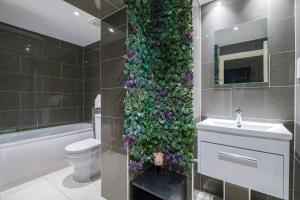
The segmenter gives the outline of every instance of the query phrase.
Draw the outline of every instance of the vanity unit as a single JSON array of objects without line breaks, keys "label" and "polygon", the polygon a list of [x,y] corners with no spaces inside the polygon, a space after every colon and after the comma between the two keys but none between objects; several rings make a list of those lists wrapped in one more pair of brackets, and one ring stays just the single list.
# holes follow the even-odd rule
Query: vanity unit
[{"label": "vanity unit", "polygon": [[236,121],[230,120],[207,119],[197,124],[198,136],[198,172],[202,174],[256,191],[287,200],[289,195],[289,156],[290,140],[292,140],[292,134],[281,124],[250,122],[245,121],[241,123],[241,127],[238,127]]}]

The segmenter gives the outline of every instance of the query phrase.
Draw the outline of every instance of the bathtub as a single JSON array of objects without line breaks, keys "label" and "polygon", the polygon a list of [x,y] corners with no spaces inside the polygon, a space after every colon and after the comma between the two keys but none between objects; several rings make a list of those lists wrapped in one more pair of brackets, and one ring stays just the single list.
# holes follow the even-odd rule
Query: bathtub
[{"label": "bathtub", "polygon": [[94,137],[92,126],[90,123],[77,123],[75,124],[71,124],[46,128],[4,134],[0,134],[0,192],[14,186],[18,185],[27,181],[62,168],[68,166],[64,150],[65,146],[74,142],[89,138]]}]

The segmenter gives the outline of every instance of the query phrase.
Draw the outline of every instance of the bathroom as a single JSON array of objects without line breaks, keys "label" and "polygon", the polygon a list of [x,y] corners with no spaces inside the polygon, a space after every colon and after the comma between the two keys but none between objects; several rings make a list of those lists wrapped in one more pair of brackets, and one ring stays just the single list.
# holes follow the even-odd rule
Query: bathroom
[{"label": "bathroom", "polygon": [[171,1],[125,0],[0,0],[0,200],[34,200],[39,199],[54,200],[154,200],[158,199],[199,200],[300,200],[300,159],[298,151],[300,144],[299,134],[300,96],[299,26],[300,0],[191,0]]}]

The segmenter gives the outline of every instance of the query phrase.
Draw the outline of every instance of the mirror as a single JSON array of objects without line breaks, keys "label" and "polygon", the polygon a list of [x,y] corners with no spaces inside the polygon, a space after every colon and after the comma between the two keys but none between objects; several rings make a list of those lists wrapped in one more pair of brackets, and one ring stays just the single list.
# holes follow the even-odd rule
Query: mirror
[{"label": "mirror", "polygon": [[268,33],[267,18],[263,18],[256,20],[247,22],[215,31],[214,55],[215,71],[215,84],[218,85],[256,82],[268,82]]}]

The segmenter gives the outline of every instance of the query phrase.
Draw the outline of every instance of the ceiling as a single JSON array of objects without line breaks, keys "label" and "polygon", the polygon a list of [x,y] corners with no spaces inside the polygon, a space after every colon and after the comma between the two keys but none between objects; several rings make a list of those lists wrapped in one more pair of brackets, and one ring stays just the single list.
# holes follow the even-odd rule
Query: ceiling
[{"label": "ceiling", "polygon": [[[122,0],[111,0],[109,1],[103,0],[28,0],[0,0],[0,21],[8,24],[55,38],[82,46],[86,46],[100,40],[101,31],[99,27],[95,26],[90,23],[91,20],[100,19],[107,16],[125,6],[124,5]],[[78,17],[73,13],[78,12]]]},{"label": "ceiling", "polygon": [[198,0],[199,4],[202,5],[206,4],[212,1],[215,1],[213,0]]}]

